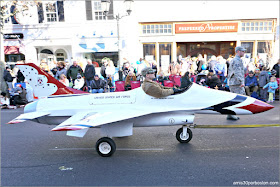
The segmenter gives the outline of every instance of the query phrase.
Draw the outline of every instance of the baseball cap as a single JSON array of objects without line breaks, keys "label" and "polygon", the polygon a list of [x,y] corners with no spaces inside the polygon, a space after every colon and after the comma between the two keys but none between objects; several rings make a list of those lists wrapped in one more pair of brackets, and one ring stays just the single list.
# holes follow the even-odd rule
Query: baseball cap
[{"label": "baseball cap", "polygon": [[246,52],[245,51],[247,50],[245,48],[241,46],[237,46],[235,49],[235,52],[240,51]]},{"label": "baseball cap", "polygon": [[144,76],[145,78],[146,74],[151,74],[155,73],[155,69],[154,71],[151,67],[148,67],[144,68],[141,72],[142,76]]}]

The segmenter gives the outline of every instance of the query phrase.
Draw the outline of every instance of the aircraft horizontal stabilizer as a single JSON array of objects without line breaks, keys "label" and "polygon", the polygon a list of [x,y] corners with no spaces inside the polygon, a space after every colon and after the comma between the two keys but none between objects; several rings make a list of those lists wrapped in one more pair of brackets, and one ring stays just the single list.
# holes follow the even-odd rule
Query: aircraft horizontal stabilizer
[{"label": "aircraft horizontal stabilizer", "polygon": [[38,118],[39,117],[46,116],[44,115],[48,115],[51,113],[49,112],[29,112],[31,113],[26,113],[22,114],[16,118],[7,123],[8,124],[12,124],[24,122],[24,121]]}]

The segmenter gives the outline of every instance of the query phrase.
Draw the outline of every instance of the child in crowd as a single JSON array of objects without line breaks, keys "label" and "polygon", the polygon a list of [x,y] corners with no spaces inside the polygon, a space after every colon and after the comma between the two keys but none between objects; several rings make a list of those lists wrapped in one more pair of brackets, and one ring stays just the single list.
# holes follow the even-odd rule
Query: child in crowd
[{"label": "child in crowd", "polygon": [[276,82],[276,77],[271,77],[270,80],[270,82],[266,84],[263,88],[263,89],[268,88],[269,98],[267,102],[270,103],[268,102],[273,102],[273,97],[275,93],[275,91],[278,87],[277,80]]},{"label": "child in crowd", "polygon": [[61,74],[59,78],[59,81],[66,86],[69,87],[69,81],[65,75],[63,74]]},{"label": "child in crowd", "polygon": [[81,75],[79,73],[77,76],[77,79],[75,79],[73,88],[79,90],[82,88],[85,82]]},{"label": "child in crowd", "polygon": [[7,108],[8,109],[15,109],[18,107],[14,106],[10,106],[10,101],[5,92],[1,92],[1,97],[0,95],[1,103],[1,109]]}]

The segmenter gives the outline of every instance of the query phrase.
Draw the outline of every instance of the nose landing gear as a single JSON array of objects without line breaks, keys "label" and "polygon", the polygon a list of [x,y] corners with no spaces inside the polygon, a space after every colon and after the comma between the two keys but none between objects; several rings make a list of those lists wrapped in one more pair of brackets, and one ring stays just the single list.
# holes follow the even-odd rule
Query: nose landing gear
[{"label": "nose landing gear", "polygon": [[188,127],[184,126],[183,127],[177,130],[176,135],[176,139],[181,143],[188,143],[192,138],[192,132]]}]

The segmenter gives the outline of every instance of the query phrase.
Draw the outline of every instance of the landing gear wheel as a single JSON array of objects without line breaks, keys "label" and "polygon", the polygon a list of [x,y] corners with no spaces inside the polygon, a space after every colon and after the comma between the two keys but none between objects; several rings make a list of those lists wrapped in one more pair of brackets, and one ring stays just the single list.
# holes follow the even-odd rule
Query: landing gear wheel
[{"label": "landing gear wheel", "polygon": [[181,128],[177,130],[176,135],[176,139],[181,143],[188,143],[192,138],[192,132],[188,127],[187,129],[186,136],[183,135],[183,128]]},{"label": "landing gear wheel", "polygon": [[96,150],[99,155],[103,157],[109,157],[113,155],[113,154],[116,150],[116,145],[114,141],[110,138],[106,137],[102,137],[104,138],[101,138],[97,141],[96,146]]}]

